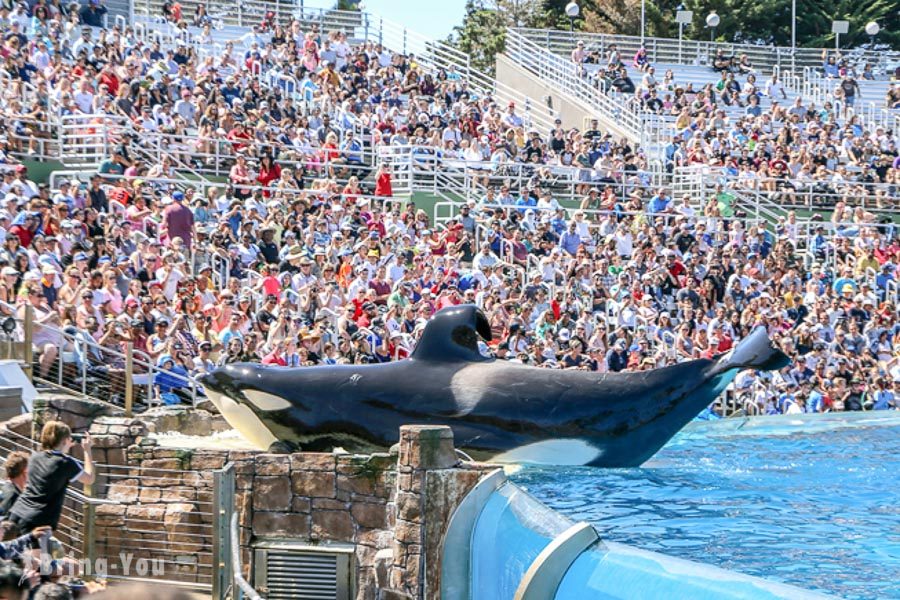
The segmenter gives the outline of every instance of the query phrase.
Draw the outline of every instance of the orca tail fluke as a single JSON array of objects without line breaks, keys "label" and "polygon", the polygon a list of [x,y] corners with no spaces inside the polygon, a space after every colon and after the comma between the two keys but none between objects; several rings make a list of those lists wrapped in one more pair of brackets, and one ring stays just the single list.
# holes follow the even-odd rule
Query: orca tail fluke
[{"label": "orca tail fluke", "polygon": [[716,373],[736,369],[753,369],[767,371],[778,370],[790,364],[790,358],[779,349],[773,346],[764,326],[759,326],[749,335],[738,343],[736,347],[729,353],[723,356],[716,364],[715,369]]}]

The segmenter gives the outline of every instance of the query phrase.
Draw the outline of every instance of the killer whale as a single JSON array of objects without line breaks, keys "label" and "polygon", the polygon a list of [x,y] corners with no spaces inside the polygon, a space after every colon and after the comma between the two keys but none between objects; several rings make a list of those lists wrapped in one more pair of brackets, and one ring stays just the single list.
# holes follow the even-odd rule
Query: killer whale
[{"label": "killer whale", "polygon": [[720,394],[740,369],[776,370],[789,363],[788,357],[770,344],[764,328],[757,328],[729,352],[712,360],[698,359],[650,371],[600,374],[587,371],[544,369],[481,356],[477,338],[491,339],[488,320],[475,305],[461,305],[440,310],[426,326],[418,345],[409,359],[376,365],[344,365],[289,368],[240,363],[224,366],[200,378],[209,397],[230,424],[261,449],[282,450],[297,448],[325,451],[337,446],[353,451],[368,451],[397,443],[399,427],[404,424],[439,424],[452,426],[456,445],[476,456],[504,462],[628,467],[641,465]]}]

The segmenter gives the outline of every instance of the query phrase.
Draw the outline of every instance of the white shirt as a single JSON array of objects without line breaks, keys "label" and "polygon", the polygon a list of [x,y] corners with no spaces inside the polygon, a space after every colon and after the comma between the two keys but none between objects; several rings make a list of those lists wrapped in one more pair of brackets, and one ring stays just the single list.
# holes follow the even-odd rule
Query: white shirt
[{"label": "white shirt", "polygon": [[[175,296],[179,282],[186,277],[177,267],[173,267],[163,289],[163,293],[167,299],[171,301]],[[163,268],[161,268],[156,271],[156,279],[162,281],[165,277],[165,272]],[[103,290],[96,290],[94,291],[96,303],[96,295],[98,291],[105,293]]]},{"label": "white shirt", "polygon": [[92,107],[94,95],[88,91],[79,91],[73,94],[73,100],[80,111],[86,114],[90,114],[93,112]]},{"label": "white shirt", "polygon": [[765,94],[771,98],[782,98],[784,95],[784,90],[780,82],[770,80],[766,82]]},{"label": "white shirt", "polygon": [[387,274],[390,281],[394,283],[402,279],[406,271],[406,267],[402,264],[398,264],[396,261],[392,261],[387,270]]}]

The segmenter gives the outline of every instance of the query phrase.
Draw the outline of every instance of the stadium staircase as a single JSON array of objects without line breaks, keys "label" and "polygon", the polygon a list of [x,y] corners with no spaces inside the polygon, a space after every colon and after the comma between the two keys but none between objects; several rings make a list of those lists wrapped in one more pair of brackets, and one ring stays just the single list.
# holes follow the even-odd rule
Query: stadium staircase
[{"label": "stadium staircase", "polygon": [[[599,51],[602,56],[611,44],[615,44],[628,68],[629,74],[637,85],[640,80],[640,73],[630,67],[631,59],[643,42],[656,69],[656,78],[661,81],[666,69],[672,69],[676,76],[676,83],[694,83],[694,89],[701,89],[703,84],[717,81],[717,75],[710,70],[712,58],[720,48],[728,56],[746,54],[757,72],[757,87],[764,88],[766,80],[771,73],[777,73],[789,96],[783,103],[791,104],[796,96],[801,96],[806,104],[813,102],[820,108],[826,100],[833,101],[833,90],[838,81],[825,78],[821,71],[822,50],[815,48],[798,48],[795,53],[788,47],[720,43],[662,38],[646,38],[642,41],[640,37],[538,29],[516,28],[516,34],[570,63],[571,52],[579,41],[583,42],[586,52]],[[871,62],[876,77],[874,81],[859,80],[860,90],[855,112],[866,129],[872,131],[879,126],[897,131],[900,124],[900,111],[887,109],[885,105],[885,96],[891,84],[889,71],[900,62],[900,53],[856,49],[842,54],[855,65]],[[731,116],[739,111],[734,109],[725,111]],[[762,107],[767,108],[768,100],[763,98]]]},{"label": "stadium staircase", "polygon": [[643,147],[651,159],[660,160],[662,156],[664,141],[670,132],[656,115],[637,110],[594,88],[567,57],[559,56],[540,46],[514,29],[507,29],[504,57],[513,65],[536,78],[554,92],[581,109],[590,118],[596,118],[602,127]]}]

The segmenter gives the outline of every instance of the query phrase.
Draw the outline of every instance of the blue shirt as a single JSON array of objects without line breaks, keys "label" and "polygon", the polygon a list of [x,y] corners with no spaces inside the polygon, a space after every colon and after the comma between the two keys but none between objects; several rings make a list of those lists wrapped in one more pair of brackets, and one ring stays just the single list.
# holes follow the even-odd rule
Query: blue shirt
[{"label": "blue shirt", "polygon": [[344,144],[343,153],[348,161],[358,163],[362,162],[362,146],[358,139],[353,139]]},{"label": "blue shirt", "polygon": [[745,115],[757,117],[762,114],[762,107],[758,104],[754,105],[750,104],[745,109]]},{"label": "blue shirt", "polygon": [[888,410],[891,408],[891,404],[894,400],[894,393],[890,390],[877,390],[874,395],[874,403],[873,410]]},{"label": "blue shirt", "polygon": [[810,393],[806,409],[806,412],[815,413],[820,412],[822,405],[822,401],[824,397],[820,392],[814,390]]},{"label": "blue shirt", "polygon": [[648,211],[652,214],[662,212],[670,205],[671,199],[667,197],[663,198],[656,194],[650,201],[648,208]]},{"label": "blue shirt", "polygon": [[154,382],[160,389],[160,393],[167,393],[179,389],[187,387],[187,378],[189,375],[183,366],[175,364],[170,369],[157,371],[154,377]]},{"label": "blue shirt", "polygon": [[561,235],[566,229],[567,224],[566,219],[559,217],[554,217],[551,221],[551,226],[553,230],[556,234]]},{"label": "blue shirt", "polygon": [[517,209],[519,213],[524,215],[528,207],[536,207],[537,203],[535,199],[529,195],[519,197],[516,202],[516,206],[521,207]]},{"label": "blue shirt", "polygon": [[571,232],[567,231],[560,236],[559,246],[569,254],[573,256],[577,253],[578,248],[581,243],[581,239],[577,232]]}]

